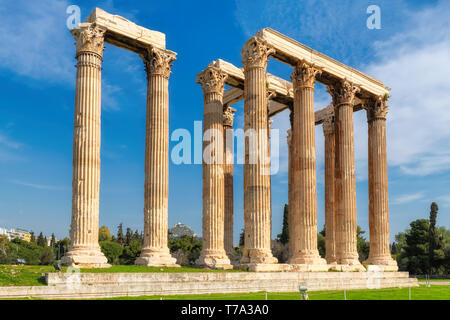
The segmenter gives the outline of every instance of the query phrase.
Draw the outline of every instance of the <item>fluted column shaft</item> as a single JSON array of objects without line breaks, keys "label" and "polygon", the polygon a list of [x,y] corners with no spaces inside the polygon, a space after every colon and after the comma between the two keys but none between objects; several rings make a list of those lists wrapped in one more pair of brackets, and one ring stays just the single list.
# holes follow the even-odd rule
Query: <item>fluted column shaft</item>
[{"label": "fluted column shaft", "polygon": [[[293,129],[289,129],[287,134],[288,154],[288,204],[289,202],[288,211],[288,219],[289,241],[289,258],[293,255],[294,249],[292,238],[291,238],[294,233],[293,229],[294,227],[294,221],[293,214],[295,211],[294,207],[293,176],[293,171],[292,166],[293,160],[292,149],[293,151],[292,140],[292,130]],[[290,118],[293,118],[293,114],[291,110]],[[292,123],[290,127],[292,128]]]},{"label": "fluted column shaft", "polygon": [[223,113],[224,119],[223,118],[224,138],[224,190],[224,246],[228,257],[232,260],[235,259],[233,237],[233,228],[234,224],[233,213],[234,209],[233,192],[233,156],[232,141],[233,137],[232,133],[233,123],[233,114],[236,110],[230,107],[226,107]]},{"label": "fluted column shaft", "polygon": [[175,54],[171,52],[153,48],[149,48],[146,54],[142,56],[145,64],[147,75],[147,109],[145,155],[144,213],[144,244],[141,255],[135,262],[139,265],[175,265],[176,259],[172,258],[167,245],[168,237],[168,219],[169,147],[169,103],[168,82],[171,66],[175,58]]},{"label": "fluted column shaft", "polygon": [[255,263],[272,264],[278,260],[271,255],[271,221],[270,184],[270,166],[268,136],[267,132],[268,120],[266,88],[266,69],[268,56],[273,52],[263,41],[257,38],[251,38],[246,44],[242,52],[245,77],[244,89],[245,131],[251,135],[245,142],[245,149],[246,157],[244,167],[244,197],[245,241],[242,264]]},{"label": "fluted column shaft", "polygon": [[370,240],[370,251],[368,259],[366,262],[378,265],[386,265],[397,266],[396,262],[392,259],[389,244],[389,212],[388,189],[387,161],[386,142],[386,118],[387,108],[385,100],[380,99],[372,104],[367,111],[368,119],[368,162],[369,184],[369,218]]},{"label": "fluted column shaft", "polygon": [[336,168],[335,170],[337,183],[335,192],[337,200],[336,223],[336,251],[337,259],[339,264],[360,265],[358,258],[357,245],[356,189],[355,180],[354,145],[353,114],[353,103],[355,94],[359,89],[347,81],[341,81],[332,88],[329,87],[333,96],[335,109],[336,149]]},{"label": "fluted column shaft", "polygon": [[330,118],[323,123],[323,130],[325,139],[324,143],[325,149],[325,228],[326,250],[326,260],[328,264],[336,263],[335,222],[335,148],[335,138],[334,121]]},{"label": "fluted column shaft", "polygon": [[289,236],[293,244],[293,254],[289,261],[291,264],[325,264],[325,260],[320,258],[317,246],[317,202],[316,179],[315,136],[314,93],[315,78],[317,74],[321,74],[319,70],[305,63],[301,62],[296,67],[292,75],[292,79],[294,87],[294,96],[293,141],[293,162],[292,166],[293,170],[293,199],[295,211],[293,215],[293,234]]},{"label": "fluted column shaft", "polygon": [[108,267],[107,260],[102,253],[98,244],[99,212],[100,164],[101,122],[101,65],[104,46],[104,31],[90,24],[83,24],[71,31],[76,40],[77,52],[77,63],[74,131],[73,144],[73,169],[72,192],[72,218],[70,234],[71,238],[71,246],[68,253],[62,259],[63,263],[69,265],[73,264],[83,267]]},{"label": "fluted column shaft", "polygon": [[226,254],[224,247],[224,218],[225,206],[224,202],[225,196],[224,164],[223,125],[223,93],[226,76],[221,70],[209,67],[197,76],[197,82],[202,85],[204,92],[204,114],[203,127],[204,133],[203,148],[204,152],[203,157],[203,222],[202,227],[203,247],[199,258],[196,263],[200,266],[230,268],[230,261]]}]

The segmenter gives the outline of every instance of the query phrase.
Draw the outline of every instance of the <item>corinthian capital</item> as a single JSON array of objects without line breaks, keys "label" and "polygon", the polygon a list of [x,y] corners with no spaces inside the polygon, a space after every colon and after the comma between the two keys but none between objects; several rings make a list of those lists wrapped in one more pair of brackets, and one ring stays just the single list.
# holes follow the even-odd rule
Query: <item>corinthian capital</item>
[{"label": "corinthian capital", "polygon": [[104,49],[104,36],[106,29],[99,27],[92,23],[82,23],[70,31],[76,41],[76,49],[77,55],[82,52],[92,52],[102,56]]},{"label": "corinthian capital", "polygon": [[303,61],[300,61],[294,69],[292,74],[291,79],[294,85],[294,90],[303,87],[309,87],[314,88],[316,77],[322,73],[322,70],[318,68]]},{"label": "corinthian capital", "polygon": [[369,101],[366,108],[367,112],[367,118],[369,122],[376,119],[381,119],[385,120],[388,109],[387,102],[387,98],[383,97],[380,96],[370,100]]},{"label": "corinthian capital", "polygon": [[242,61],[244,68],[250,68],[255,67],[266,68],[268,60],[269,55],[275,53],[275,49],[271,47],[263,40],[257,37],[253,37],[246,42],[242,50],[241,54],[243,58]]},{"label": "corinthian capital", "polygon": [[152,47],[149,47],[145,53],[141,55],[144,62],[145,68],[147,75],[153,74],[161,75],[167,79],[170,77],[172,65],[176,58],[176,53],[172,52],[173,51],[164,50]]},{"label": "corinthian capital", "polygon": [[228,106],[224,108],[223,115],[223,126],[232,128],[233,127],[234,115],[235,111],[236,113],[236,109]]},{"label": "corinthian capital", "polygon": [[205,93],[214,93],[212,92],[223,94],[224,90],[225,81],[227,77],[227,74],[221,70],[217,68],[212,66],[208,66],[207,68],[197,75],[197,81],[202,87]]},{"label": "corinthian capital", "polygon": [[355,94],[360,91],[360,88],[352,83],[345,79],[331,85],[327,85],[327,90],[333,99],[333,103],[336,107],[342,104],[349,104],[353,106]]}]

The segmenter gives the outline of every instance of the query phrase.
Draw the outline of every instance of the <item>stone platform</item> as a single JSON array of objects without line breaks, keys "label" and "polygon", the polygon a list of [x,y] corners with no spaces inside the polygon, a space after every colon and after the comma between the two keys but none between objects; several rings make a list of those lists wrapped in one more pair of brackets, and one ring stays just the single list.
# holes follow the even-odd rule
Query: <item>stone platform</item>
[{"label": "stone platform", "polygon": [[325,290],[362,289],[370,289],[396,287],[410,287],[419,286],[416,278],[409,278],[408,272],[205,272],[203,273],[71,273],[52,273],[44,275],[48,286],[18,287],[0,287],[0,299],[9,298],[23,298],[28,297],[62,299],[78,299],[135,296],[199,294],[222,293],[274,292],[298,292],[299,286],[304,284],[311,291]]}]

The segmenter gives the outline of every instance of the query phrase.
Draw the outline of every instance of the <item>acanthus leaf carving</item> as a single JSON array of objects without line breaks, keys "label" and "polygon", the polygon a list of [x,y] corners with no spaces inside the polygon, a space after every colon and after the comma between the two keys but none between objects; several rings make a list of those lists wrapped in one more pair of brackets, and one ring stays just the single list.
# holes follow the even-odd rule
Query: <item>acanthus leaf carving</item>
[{"label": "acanthus leaf carving", "polygon": [[291,79],[294,85],[294,90],[303,87],[309,87],[314,88],[316,77],[322,73],[322,70],[318,68],[303,61],[300,61],[296,67],[295,67],[291,76]]},{"label": "acanthus leaf carving", "polygon": [[170,51],[160,49],[152,47],[149,47],[145,53],[141,56],[143,59],[145,67],[147,74],[156,74],[161,75],[167,79],[170,77],[172,65],[176,58],[176,54]]},{"label": "acanthus leaf carving", "polygon": [[90,52],[95,53],[101,56],[103,55],[104,47],[104,35],[106,30],[95,25],[91,23],[84,23],[79,25],[75,28],[71,30],[72,35],[76,41],[76,47],[77,55],[82,52]]},{"label": "acanthus leaf carving", "polygon": [[348,104],[353,106],[356,93],[360,91],[360,88],[349,81],[345,79],[335,83],[331,85],[327,85],[327,90],[333,99],[333,103],[336,107],[342,104]]},{"label": "acanthus leaf carving", "polygon": [[215,67],[209,66],[197,76],[197,81],[202,87],[205,93],[211,93],[213,92],[223,94],[224,90],[225,81],[227,77],[226,73]]},{"label": "acanthus leaf carving", "polygon": [[267,66],[268,59],[270,55],[275,53],[275,49],[271,47],[263,40],[257,37],[253,37],[246,42],[243,48],[241,53],[242,57],[242,62],[245,68],[259,67],[265,69]]},{"label": "acanthus leaf carving", "polygon": [[384,97],[379,96],[379,97],[374,98],[369,100],[366,106],[367,116],[368,121],[371,121],[377,119],[381,119],[385,120],[388,110],[387,99]]},{"label": "acanthus leaf carving", "polygon": [[231,128],[233,127],[234,115],[234,114],[236,111],[237,110],[231,107],[227,106],[225,108],[224,106],[223,117],[223,126],[229,127]]}]

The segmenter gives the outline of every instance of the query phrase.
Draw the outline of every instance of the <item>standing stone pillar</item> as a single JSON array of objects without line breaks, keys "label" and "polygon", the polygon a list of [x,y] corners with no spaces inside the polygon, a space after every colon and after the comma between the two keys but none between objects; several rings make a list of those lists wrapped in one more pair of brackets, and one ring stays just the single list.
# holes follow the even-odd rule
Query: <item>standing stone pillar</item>
[{"label": "standing stone pillar", "polygon": [[233,183],[233,164],[234,160],[233,143],[233,134],[232,134],[234,115],[236,109],[226,106],[223,111],[224,151],[224,160],[225,158],[224,167],[224,194],[225,192],[224,201],[224,245],[226,253],[230,260],[230,261],[234,261],[236,257],[234,253],[233,232],[234,223],[233,214],[234,209],[233,190],[234,192]]},{"label": "standing stone pillar", "polygon": [[389,212],[388,189],[387,161],[386,142],[386,121],[387,107],[385,99],[380,98],[371,102],[367,109],[368,127],[368,158],[369,162],[368,166],[369,180],[369,218],[370,240],[370,251],[369,256],[365,263],[377,265],[382,265],[394,271],[398,270],[397,263],[392,258],[389,246]]},{"label": "standing stone pillar", "polygon": [[325,228],[326,250],[326,260],[328,264],[336,264],[335,221],[335,156],[335,131],[333,118],[331,115],[324,121],[323,125],[325,152]]},{"label": "standing stone pillar", "polygon": [[146,53],[142,55],[147,75],[147,111],[145,157],[144,228],[144,244],[141,255],[135,262],[137,265],[156,266],[176,266],[176,259],[171,256],[168,247],[168,222],[169,144],[169,123],[168,82],[172,64],[175,59],[175,53],[155,48],[148,48]]},{"label": "standing stone pillar", "polygon": [[245,225],[244,229],[245,241],[243,256],[240,264],[274,264],[278,262],[271,252],[271,230],[270,177],[270,165],[268,139],[267,132],[268,120],[266,86],[266,71],[268,56],[275,51],[262,40],[255,37],[247,41],[242,51],[245,78],[244,89],[245,130],[247,138],[245,142],[245,151],[246,157],[244,167],[244,215]]},{"label": "standing stone pillar", "polygon": [[[292,213],[294,212],[293,189],[292,180],[293,182],[292,171],[292,129],[289,129],[287,132],[288,155],[288,224],[289,236],[293,235],[293,222]],[[292,255],[293,251],[293,242],[289,237],[289,259]],[[290,115],[293,115],[292,111]]]},{"label": "standing stone pillar", "polygon": [[328,90],[332,96],[335,110],[336,150],[336,167],[335,171],[337,184],[335,190],[337,203],[336,214],[336,253],[338,264],[349,265],[355,270],[365,270],[360,263],[358,259],[357,244],[357,227],[356,204],[355,170],[354,153],[353,109],[355,94],[359,89],[347,80],[343,80],[332,86],[328,86]]},{"label": "standing stone pillar", "polygon": [[197,76],[197,82],[202,85],[204,93],[204,119],[203,124],[204,128],[203,147],[203,222],[202,226],[203,238],[203,247],[200,256],[196,262],[197,265],[223,269],[231,269],[230,259],[228,258],[224,248],[224,215],[225,207],[224,203],[225,195],[224,189],[225,183],[224,179],[223,112],[223,95],[225,80],[227,75],[219,69],[210,66]]},{"label": "standing stone pillar", "polygon": [[290,264],[326,265],[326,261],[319,255],[317,244],[317,203],[316,180],[315,135],[314,93],[315,77],[322,72],[311,65],[300,61],[293,71],[292,78],[294,89],[294,98],[293,141],[293,162],[292,166],[293,172],[293,199],[295,210],[293,214],[293,234],[289,236],[293,244],[293,254],[289,261]]},{"label": "standing stone pillar", "polygon": [[104,46],[104,30],[90,23],[82,23],[71,31],[76,41],[77,72],[76,77],[75,114],[73,145],[73,169],[72,192],[72,217],[70,233],[71,241],[70,249],[62,259],[62,263],[66,265],[75,265],[86,268],[104,268],[110,266],[100,249],[98,242],[99,218],[100,157],[101,129],[101,65]]}]

